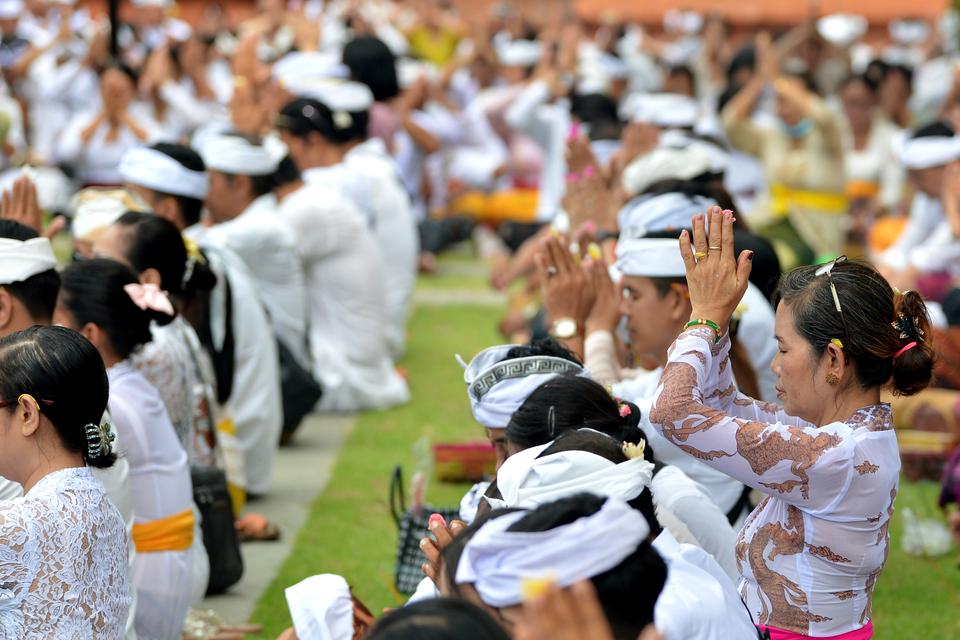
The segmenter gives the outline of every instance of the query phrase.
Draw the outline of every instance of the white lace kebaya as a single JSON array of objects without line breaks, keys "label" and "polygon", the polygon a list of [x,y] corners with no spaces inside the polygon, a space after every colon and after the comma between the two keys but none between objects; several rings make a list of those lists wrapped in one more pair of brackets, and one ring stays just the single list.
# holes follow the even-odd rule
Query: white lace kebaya
[{"label": "white lace kebaya", "polygon": [[23,497],[0,502],[0,640],[115,640],[123,637],[131,596],[127,567],[128,543],[124,521],[109,499],[103,486],[87,467],[63,469],[46,475]]}]

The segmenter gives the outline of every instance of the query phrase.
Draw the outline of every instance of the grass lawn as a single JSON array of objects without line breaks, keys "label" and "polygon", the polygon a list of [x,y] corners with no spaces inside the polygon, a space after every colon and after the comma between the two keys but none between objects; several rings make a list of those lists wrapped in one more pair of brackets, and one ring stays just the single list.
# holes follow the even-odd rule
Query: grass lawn
[{"label": "grass lawn", "polygon": [[[345,575],[356,593],[374,612],[400,604],[404,599],[391,589],[396,529],[390,516],[387,499],[390,474],[395,464],[403,464],[407,481],[412,476],[423,437],[432,442],[482,439],[482,430],[472,420],[459,365],[452,359],[455,352],[468,359],[480,349],[500,341],[495,328],[501,309],[493,306],[459,305],[418,307],[411,322],[409,353],[402,366],[408,371],[413,401],[405,407],[360,416],[337,461],[330,483],[318,498],[302,530],[298,534],[293,550],[265,595],[260,599],[251,620],[265,625],[261,638],[272,640],[291,624],[282,589],[318,572]],[[886,570],[879,580],[875,594],[874,619],[877,640],[960,640],[960,574],[953,554],[936,561],[907,556],[899,549],[902,521],[898,513],[892,527],[893,540]],[[937,488],[933,483],[903,484],[897,503],[898,511],[910,506],[919,517],[934,517]],[[434,505],[456,505],[467,486],[430,483],[426,499]],[[480,277],[454,269],[429,283],[430,290],[447,287],[461,289],[464,281],[472,281],[470,289],[481,290]]]}]

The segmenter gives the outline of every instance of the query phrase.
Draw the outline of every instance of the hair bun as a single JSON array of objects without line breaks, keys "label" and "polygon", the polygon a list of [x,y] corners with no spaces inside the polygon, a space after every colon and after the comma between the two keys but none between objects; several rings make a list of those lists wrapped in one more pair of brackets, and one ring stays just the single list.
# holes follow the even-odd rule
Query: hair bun
[{"label": "hair bun", "polygon": [[935,353],[929,341],[932,337],[929,318],[923,298],[915,291],[907,291],[894,297],[895,317],[891,324],[899,332],[900,344],[896,353],[890,355],[893,359],[892,374],[892,388],[895,395],[913,395],[927,387],[932,380],[935,361]]}]

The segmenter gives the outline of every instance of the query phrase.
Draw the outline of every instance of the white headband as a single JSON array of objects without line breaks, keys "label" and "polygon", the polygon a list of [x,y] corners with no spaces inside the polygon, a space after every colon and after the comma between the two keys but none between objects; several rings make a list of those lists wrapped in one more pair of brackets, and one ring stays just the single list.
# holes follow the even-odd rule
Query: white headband
[{"label": "white headband", "polygon": [[164,193],[204,200],[209,192],[209,179],[205,172],[190,170],[173,158],[159,151],[144,147],[129,149],[122,157],[118,169],[124,181],[143,187]]},{"label": "white headband", "polygon": [[580,365],[562,358],[543,356],[522,357],[505,360],[507,353],[517,345],[502,345],[486,349],[478,354],[465,368],[464,376],[473,414],[477,422],[488,428],[505,428],[513,414],[540,385],[562,374],[586,375],[586,371]]},{"label": "white headband", "polygon": [[641,514],[620,500],[607,499],[599,511],[589,516],[580,518],[571,523],[540,532],[517,532],[506,530],[530,512],[523,511],[494,518],[483,525],[465,546],[458,565],[455,578],[457,584],[472,583],[485,604],[495,607],[516,605],[522,601],[521,584],[525,579],[552,578],[560,587],[567,587],[577,582],[603,573],[619,565],[636,550],[649,534],[649,525]]},{"label": "white headband", "polygon": [[617,260],[615,265],[618,271],[627,276],[677,278],[686,276],[685,266],[679,248],[679,241],[675,239],[641,238],[637,239],[623,239],[619,240],[616,248]]},{"label": "white headband", "polygon": [[353,602],[349,586],[342,576],[330,574],[314,575],[284,590],[297,638],[304,640],[352,640],[354,633],[354,623]]},{"label": "white headband", "polygon": [[226,134],[211,136],[203,141],[199,150],[207,169],[237,175],[259,176],[269,175],[275,172],[282,158],[263,145],[252,144],[243,137]]},{"label": "white headband", "polygon": [[543,452],[555,443],[550,443],[521,451],[509,457],[497,472],[497,487],[503,499],[485,498],[494,509],[512,507],[531,508],[582,492],[628,501],[634,499],[650,484],[654,465],[642,458],[633,458],[618,464],[591,452],[579,450],[569,450],[541,456]]},{"label": "white headband", "polygon": [[946,165],[960,158],[960,136],[931,136],[929,137],[911,138],[903,137],[895,142],[895,150],[902,164],[909,169],[923,169]]},{"label": "white headband", "polygon": [[92,241],[97,233],[114,223],[118,219],[128,211],[147,212],[149,208],[136,194],[124,189],[95,188],[91,187],[81,190],[72,198],[70,207],[73,213],[71,229],[75,239]]},{"label": "white headband", "polygon": [[701,196],[692,196],[676,192],[669,192],[658,195],[636,198],[627,203],[618,214],[618,225],[620,229],[620,237],[625,239],[641,237],[649,232],[690,228],[692,218],[695,214],[705,212],[717,203],[714,199]]},{"label": "white headband", "polygon": [[689,180],[713,170],[710,154],[701,147],[688,146],[684,148],[658,148],[637,158],[626,166],[620,179],[625,193],[631,196],[639,194],[655,183],[668,179]]},{"label": "white headband", "polygon": [[34,238],[24,241],[5,238],[0,238],[0,285],[10,284],[23,281],[33,276],[55,268],[56,260],[49,240],[45,238]]},{"label": "white headband", "polygon": [[636,93],[627,97],[623,102],[620,108],[620,114],[623,119],[638,122],[647,122],[661,128],[678,127],[694,127],[700,117],[700,105],[695,99],[682,94],[668,93]]}]

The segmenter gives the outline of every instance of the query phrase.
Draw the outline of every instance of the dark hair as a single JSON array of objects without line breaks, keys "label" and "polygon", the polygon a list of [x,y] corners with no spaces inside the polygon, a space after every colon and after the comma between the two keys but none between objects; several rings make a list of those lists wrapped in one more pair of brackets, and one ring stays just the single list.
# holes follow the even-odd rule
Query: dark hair
[{"label": "dark hair", "polygon": [[504,360],[526,357],[543,356],[554,357],[564,359],[579,365],[583,364],[576,355],[553,338],[546,338],[534,341],[527,345],[518,345],[509,350]]},{"label": "dark hair", "polygon": [[[185,145],[170,143],[156,143],[149,148],[169,156],[187,169],[193,171],[202,172],[206,171],[206,167],[200,155],[193,149]],[[202,200],[187,196],[171,194],[154,190],[159,197],[171,197],[177,201],[181,216],[186,226],[191,226],[199,222],[204,204]]]},{"label": "dark hair", "polygon": [[875,95],[878,90],[878,84],[875,79],[871,76],[862,73],[860,74],[850,74],[841,82],[838,88],[838,91],[845,89],[847,86],[859,83],[865,87],[871,95]]},{"label": "dark hair", "polygon": [[296,98],[285,105],[280,111],[277,117],[277,126],[300,138],[307,138],[311,132],[319,133],[323,138],[334,144],[343,144],[353,140],[366,138],[369,121],[368,111],[349,112],[350,122],[338,124],[333,111],[325,104],[318,100],[310,98]]},{"label": "dark hair", "polygon": [[754,70],[756,66],[756,50],[751,44],[738,50],[731,59],[727,66],[726,73],[726,77],[728,84],[732,81],[734,76],[742,69]]},{"label": "dark hair", "polygon": [[181,234],[172,223],[156,215],[138,212],[127,212],[113,224],[125,230],[128,243],[123,256],[139,274],[151,268],[158,271],[163,289],[178,299],[191,298],[198,293],[212,290],[218,279],[203,259],[189,257]]},{"label": "dark hair", "polygon": [[651,183],[640,195],[660,195],[668,193],[679,193],[691,198],[698,196],[713,199],[721,208],[734,210],[736,207],[732,197],[724,188],[716,186],[710,183],[723,178],[714,172],[707,172],[690,180],[670,179],[670,178]]},{"label": "dark hair", "polygon": [[72,264],[62,274],[61,301],[79,327],[91,322],[101,328],[109,338],[111,346],[118,357],[125,359],[139,347],[151,340],[150,322],[155,321],[162,326],[172,321],[172,316],[148,309],[143,311],[135,304],[124,289],[125,285],[138,283],[137,275],[127,266],[110,259],[93,259]]},{"label": "dark hair", "polygon": [[353,39],[344,46],[342,57],[343,63],[350,69],[351,79],[364,84],[370,88],[377,102],[385,102],[399,95],[400,90],[396,66],[396,59],[394,54],[384,42],[375,37],[369,36],[364,36]]},{"label": "dark hair", "polygon": [[911,134],[911,139],[917,139],[927,137],[951,137],[955,135],[955,130],[947,121],[935,121],[919,128]]},{"label": "dark hair", "polygon": [[901,64],[888,64],[883,69],[883,77],[884,81],[888,77],[894,74],[901,74],[907,83],[908,89],[912,88],[914,71],[911,67]]},{"label": "dark hair", "polygon": [[417,602],[394,610],[380,619],[364,637],[368,640],[509,640],[509,636],[501,626],[488,614],[482,609],[464,600],[449,598],[438,598]]},{"label": "dark hair", "polygon": [[301,173],[288,153],[280,162],[276,171],[273,176],[273,188],[275,189],[293,183],[300,181],[302,178]]},{"label": "dark hair", "polygon": [[41,413],[50,420],[68,452],[81,453],[88,466],[108,469],[117,459],[113,452],[91,458],[87,451],[86,424],[100,425],[108,402],[108,381],[103,361],[96,349],[77,332],[58,326],[35,326],[0,339],[0,399],[15,400],[21,394],[30,394],[37,400]]},{"label": "dark hair", "polygon": [[136,88],[139,81],[139,73],[131,67],[121,62],[116,61],[112,61],[100,68],[97,74],[98,78],[102,78],[103,74],[112,69],[116,69],[123,73],[134,86]]},{"label": "dark hair", "polygon": [[[35,274],[24,280],[12,283],[0,284],[0,287],[4,288],[24,306],[32,319],[41,320],[48,324],[53,314],[60,285],[60,276],[54,268],[43,272]],[[22,241],[29,240],[38,237],[37,232],[23,224],[7,219],[0,219],[0,238],[5,238]]]},{"label": "dark hair", "polygon": [[[807,340],[814,356],[820,357],[833,338],[843,341],[843,353],[852,361],[858,382],[863,389],[886,385],[892,378],[892,391],[898,395],[912,395],[926,388],[931,381],[934,362],[934,351],[928,340],[932,337],[926,308],[921,296],[912,290],[897,296],[887,282],[873,266],[857,261],[842,261],[835,264],[830,276],[815,276],[817,266],[800,267],[782,276],[775,298],[775,307],[782,302],[790,303],[797,332]],[[842,310],[842,315],[837,311],[830,286],[831,278]],[[912,341],[918,344],[895,358],[896,354]]]},{"label": "dark hair", "polygon": [[[598,599],[617,640],[634,640],[653,619],[655,604],[664,586],[667,575],[667,567],[664,561],[648,541],[644,540],[638,545],[637,549],[615,567],[589,578],[596,588]],[[507,531],[526,532],[547,531],[595,514],[602,508],[607,499],[591,494],[583,493],[554,501],[536,508],[509,527]]]},{"label": "dark hair", "polygon": [[609,122],[619,122],[617,104],[611,97],[598,93],[591,93],[587,94],[577,94],[572,97],[570,111],[582,122],[591,124]]},{"label": "dark hair", "polygon": [[547,443],[566,432],[582,428],[589,428],[612,436],[616,441],[637,443],[644,436],[638,426],[641,417],[639,408],[628,402],[622,402],[631,410],[625,417],[621,417],[619,404],[604,387],[589,378],[566,374],[549,380],[538,387],[524,402],[511,418],[506,428],[507,440],[525,449]]}]

